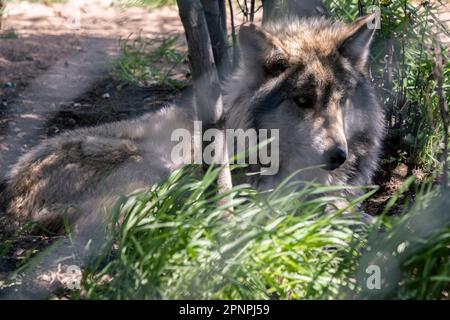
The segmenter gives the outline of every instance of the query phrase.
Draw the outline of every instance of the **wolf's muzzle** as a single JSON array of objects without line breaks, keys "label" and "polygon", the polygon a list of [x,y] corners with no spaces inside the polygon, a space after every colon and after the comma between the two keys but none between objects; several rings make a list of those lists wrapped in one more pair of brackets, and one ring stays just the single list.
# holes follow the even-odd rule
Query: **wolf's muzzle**
[{"label": "wolf's muzzle", "polygon": [[328,151],[327,151],[325,155],[326,159],[326,164],[325,169],[330,171],[334,170],[338,168],[344,164],[347,158],[347,153],[344,149],[339,147],[335,147]]}]

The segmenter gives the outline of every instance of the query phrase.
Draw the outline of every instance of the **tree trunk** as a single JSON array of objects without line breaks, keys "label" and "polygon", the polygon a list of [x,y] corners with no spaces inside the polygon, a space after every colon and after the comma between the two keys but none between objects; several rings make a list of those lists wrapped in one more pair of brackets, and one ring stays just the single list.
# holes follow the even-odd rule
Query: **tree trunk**
[{"label": "tree trunk", "polygon": [[[223,113],[223,103],[220,83],[213,54],[208,27],[202,5],[199,0],[177,0],[179,10],[179,14],[183,24],[186,35],[188,46],[189,58],[192,70],[195,102],[195,107],[196,119],[203,122],[206,127],[217,125]],[[231,189],[232,185],[231,175],[228,160],[228,152],[224,133],[222,141],[215,142],[224,147],[223,152],[223,168],[220,173],[218,181],[219,192],[223,193]],[[198,149],[202,146],[194,146]],[[220,19],[215,21],[219,21],[220,27]]]},{"label": "tree trunk", "polygon": [[212,49],[216,65],[221,79],[224,77],[229,70],[230,64],[227,45],[227,39],[226,16],[224,0],[201,0],[203,6],[211,42]]},{"label": "tree trunk", "polygon": [[251,0],[250,5],[250,22],[252,23],[254,22],[255,10],[255,1],[257,0]]},{"label": "tree trunk", "polygon": [[225,34],[225,40],[227,37],[227,20],[226,5],[226,1],[224,0],[218,0],[221,19],[222,29]]},{"label": "tree trunk", "polygon": [[177,0],[179,10],[179,14],[185,30],[188,47],[189,58],[192,70],[196,112],[197,119],[211,124],[217,122],[222,115],[223,109],[221,90],[220,83],[217,72],[215,61],[211,47],[210,37],[207,24],[202,5],[199,0]]},{"label": "tree trunk", "polygon": [[270,18],[273,14],[274,9],[276,0],[262,0],[263,6],[263,23],[266,23]]}]

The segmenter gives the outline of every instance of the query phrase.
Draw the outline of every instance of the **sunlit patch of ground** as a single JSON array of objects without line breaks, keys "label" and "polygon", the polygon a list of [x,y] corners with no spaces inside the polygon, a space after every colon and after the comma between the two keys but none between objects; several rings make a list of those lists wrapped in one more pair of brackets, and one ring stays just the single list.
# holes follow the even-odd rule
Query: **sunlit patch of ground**
[{"label": "sunlit patch of ground", "polygon": [[3,29],[13,29],[21,35],[71,35],[95,37],[124,37],[141,32],[142,36],[151,37],[167,36],[171,34],[182,32],[182,25],[179,20],[177,8],[173,7],[150,8],[144,7],[127,7],[114,5],[112,1],[98,0],[70,0],[66,2],[47,5],[42,3],[16,2],[7,3],[3,24]]}]

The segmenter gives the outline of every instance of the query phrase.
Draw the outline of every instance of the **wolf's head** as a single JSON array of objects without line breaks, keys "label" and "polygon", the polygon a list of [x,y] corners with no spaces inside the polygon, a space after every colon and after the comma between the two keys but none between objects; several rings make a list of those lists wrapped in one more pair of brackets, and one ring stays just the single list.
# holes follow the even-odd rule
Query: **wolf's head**
[{"label": "wolf's head", "polygon": [[343,25],[326,18],[294,19],[270,23],[261,28],[252,25],[241,27],[239,35],[241,57],[239,69],[229,83],[227,101],[229,122],[236,127],[275,129],[280,129],[280,145],[281,157],[299,159],[290,166],[300,167],[322,165],[330,171],[341,167],[349,157],[349,140],[355,135],[364,134],[371,121],[378,121],[378,119],[370,119],[372,111],[366,106],[373,97],[367,82],[366,67],[370,43],[374,32],[366,25],[375,18],[371,15],[360,19],[349,25]]}]

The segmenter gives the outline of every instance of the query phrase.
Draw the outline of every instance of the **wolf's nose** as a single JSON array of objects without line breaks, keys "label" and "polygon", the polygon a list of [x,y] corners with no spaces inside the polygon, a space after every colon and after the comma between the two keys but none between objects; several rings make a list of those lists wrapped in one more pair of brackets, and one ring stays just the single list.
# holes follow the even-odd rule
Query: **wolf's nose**
[{"label": "wolf's nose", "polygon": [[347,158],[347,153],[344,149],[339,147],[335,147],[327,152],[328,154],[328,159],[326,169],[329,170],[334,170],[338,168],[345,163],[345,162]]}]

